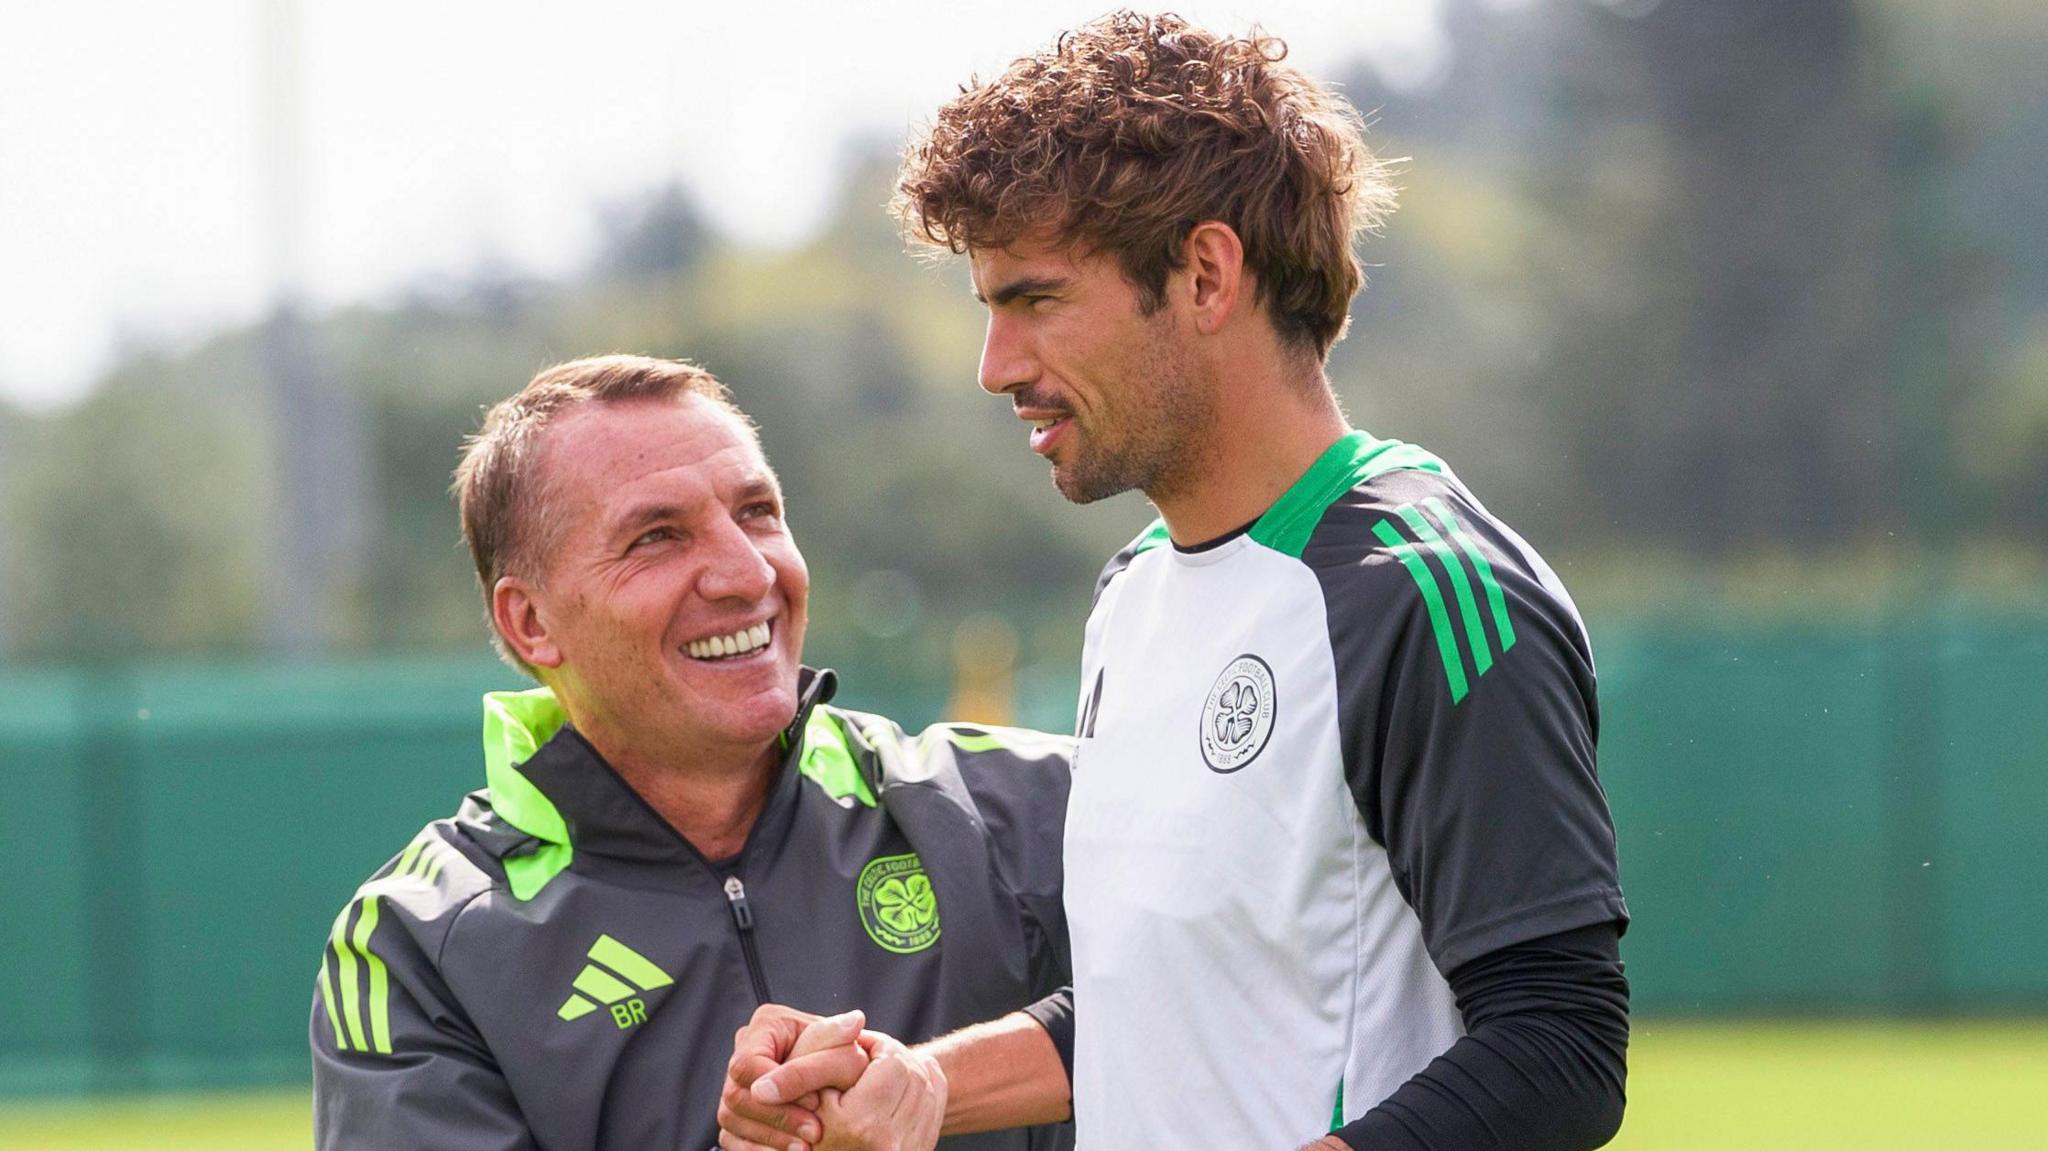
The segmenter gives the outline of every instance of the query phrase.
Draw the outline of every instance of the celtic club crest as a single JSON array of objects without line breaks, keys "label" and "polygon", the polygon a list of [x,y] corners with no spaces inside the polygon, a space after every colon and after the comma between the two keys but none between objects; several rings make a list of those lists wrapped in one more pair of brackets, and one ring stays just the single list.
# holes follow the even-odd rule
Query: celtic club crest
[{"label": "celtic club crest", "polygon": [[1258,656],[1246,653],[1232,660],[1221,672],[1207,696],[1201,719],[1200,742],[1204,761],[1212,771],[1228,774],[1246,766],[1263,750],[1272,733],[1275,711],[1274,677],[1269,666]]},{"label": "celtic club crest", "polygon": [[935,892],[918,856],[912,853],[874,858],[862,870],[856,882],[856,902],[861,921],[870,938],[881,948],[896,954],[914,953],[930,947],[941,935]]}]

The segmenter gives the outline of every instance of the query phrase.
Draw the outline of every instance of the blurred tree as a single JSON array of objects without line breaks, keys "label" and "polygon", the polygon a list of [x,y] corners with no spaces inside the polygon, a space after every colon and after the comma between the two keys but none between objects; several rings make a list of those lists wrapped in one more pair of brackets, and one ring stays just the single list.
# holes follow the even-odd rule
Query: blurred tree
[{"label": "blurred tree", "polygon": [[[1375,144],[1407,161],[1403,210],[1365,250],[1374,278],[1330,372],[1361,425],[1434,447],[1579,582],[1602,570],[1690,608],[1704,603],[1700,575],[1783,554],[1772,578],[1830,596],[1842,549],[1869,539],[1985,538],[2038,558],[2048,538],[2048,279],[2013,262],[2040,245],[2032,217],[1999,197],[2024,182],[1971,149],[1984,133],[2011,140],[2033,180],[2048,164],[2012,94],[2048,108],[2048,86],[2022,46],[2048,44],[2048,9],[1966,0],[1979,23],[1897,0],[1663,3],[1455,0],[1446,10],[1452,53],[1432,88],[1397,92],[1358,72],[1346,90],[1376,117]],[[317,609],[328,648],[486,650],[479,600],[446,489],[461,439],[492,404],[548,363],[614,349],[691,358],[715,371],[759,420],[815,577],[812,651],[894,691],[944,693],[956,624],[991,609],[1019,632],[1019,687],[1055,698],[1064,691],[1095,571],[1152,513],[1134,496],[1076,510],[1057,497],[1005,404],[981,394],[973,380],[983,321],[959,262],[911,259],[886,212],[894,147],[866,140],[824,230],[789,251],[737,250],[706,229],[687,194],[668,186],[600,211],[598,248],[583,276],[547,284],[489,265],[386,306],[343,308],[309,325],[332,381],[360,400],[370,491],[364,579]],[[48,413],[0,413],[0,561],[9,655],[43,659],[256,651],[263,637],[261,596],[276,493],[257,329],[181,349],[130,352],[87,401]],[[1899,563],[1900,546],[1878,543],[1876,568]]]},{"label": "blurred tree", "polygon": [[674,276],[688,271],[711,247],[708,228],[694,202],[680,185],[673,182],[637,198],[599,210],[599,250],[594,266],[599,276],[632,279]]}]

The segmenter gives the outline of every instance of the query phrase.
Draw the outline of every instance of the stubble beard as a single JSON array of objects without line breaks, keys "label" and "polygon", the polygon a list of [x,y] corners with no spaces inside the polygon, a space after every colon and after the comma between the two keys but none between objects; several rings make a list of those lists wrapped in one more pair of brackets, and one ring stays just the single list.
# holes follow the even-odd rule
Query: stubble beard
[{"label": "stubble beard", "polygon": [[1140,490],[1153,502],[1174,497],[1200,469],[1199,445],[1206,444],[1215,410],[1213,398],[1172,337],[1172,324],[1167,322],[1148,339],[1125,374],[1129,385],[1116,403],[1104,405],[1102,422],[1122,430],[1113,439],[1107,429],[1082,429],[1068,461],[1052,466],[1052,479],[1059,493],[1072,504],[1083,505],[1131,490]]}]

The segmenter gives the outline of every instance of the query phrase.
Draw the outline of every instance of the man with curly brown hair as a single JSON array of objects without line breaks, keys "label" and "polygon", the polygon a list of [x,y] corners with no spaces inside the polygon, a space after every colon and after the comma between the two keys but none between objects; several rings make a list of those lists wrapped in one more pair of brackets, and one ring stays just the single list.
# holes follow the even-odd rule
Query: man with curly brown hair
[{"label": "man with curly brown hair", "polygon": [[[1350,428],[1323,371],[1363,277],[1352,244],[1391,211],[1395,192],[1349,104],[1288,63],[1276,38],[1219,36],[1174,18],[1120,12],[1083,26],[949,102],[905,157],[898,207],[913,238],[969,257],[976,293],[990,312],[979,383],[1011,401],[1062,494],[1079,503],[1138,488],[1162,515],[1102,573],[1088,624],[1064,861],[1075,978],[1071,993],[930,1047],[948,1079],[947,1132],[1072,1113],[1085,1151],[1168,1146],[1399,1151],[1596,1148],[1617,1131],[1623,1106],[1628,1000],[1617,944],[1627,922],[1610,817],[1595,773],[1596,687],[1587,632],[1554,571],[1428,451]],[[732,1149],[790,1115],[764,1107],[834,1083],[830,1054],[801,1047],[802,1019],[741,1035],[727,1094]]]}]

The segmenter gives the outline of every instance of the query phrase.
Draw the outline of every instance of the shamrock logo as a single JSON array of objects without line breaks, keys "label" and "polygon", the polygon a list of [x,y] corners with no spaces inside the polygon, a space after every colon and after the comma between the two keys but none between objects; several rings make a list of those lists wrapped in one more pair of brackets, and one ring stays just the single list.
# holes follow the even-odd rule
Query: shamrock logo
[{"label": "shamrock logo", "polygon": [[855,903],[863,926],[872,941],[885,950],[900,955],[925,950],[937,940],[941,932],[937,893],[917,854],[908,854],[876,857],[863,867],[855,884]]},{"label": "shamrock logo", "polygon": [[1272,735],[1276,708],[1275,680],[1271,667],[1257,655],[1246,653],[1230,661],[1216,678],[1204,702],[1199,730],[1201,754],[1210,770],[1227,775],[1247,765],[1261,753]]},{"label": "shamrock logo", "polygon": [[1217,741],[1226,746],[1237,746],[1253,731],[1260,706],[1259,695],[1254,685],[1246,679],[1238,678],[1232,680],[1221,696],[1214,722]]},{"label": "shamrock logo", "polygon": [[932,922],[936,915],[936,900],[928,877],[920,873],[911,875],[906,879],[892,877],[879,884],[874,895],[877,917],[894,930],[907,935]]}]

